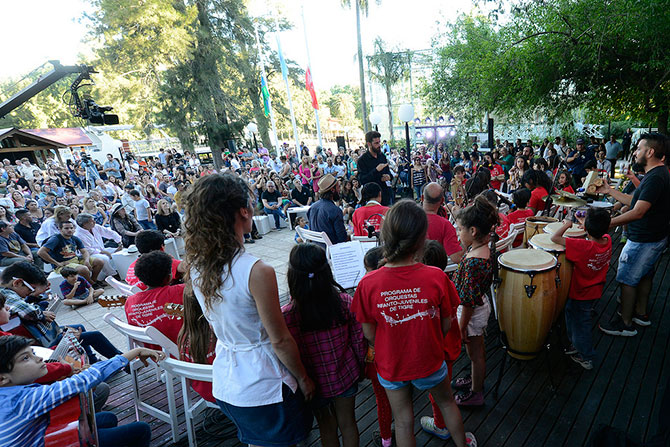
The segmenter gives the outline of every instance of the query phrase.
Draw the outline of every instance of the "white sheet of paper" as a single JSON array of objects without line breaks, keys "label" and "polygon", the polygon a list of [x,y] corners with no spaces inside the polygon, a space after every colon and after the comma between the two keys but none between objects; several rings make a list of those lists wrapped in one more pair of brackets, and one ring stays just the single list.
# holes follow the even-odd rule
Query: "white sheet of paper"
[{"label": "white sheet of paper", "polygon": [[364,251],[360,241],[354,241],[337,244],[329,247],[334,277],[337,283],[344,288],[351,288],[356,286],[360,280],[366,273],[363,261]]}]

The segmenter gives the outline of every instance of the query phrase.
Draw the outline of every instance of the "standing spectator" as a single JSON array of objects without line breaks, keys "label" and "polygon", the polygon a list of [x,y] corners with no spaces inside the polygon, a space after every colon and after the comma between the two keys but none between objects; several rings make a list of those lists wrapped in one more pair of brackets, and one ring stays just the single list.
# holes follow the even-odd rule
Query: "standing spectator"
[{"label": "standing spectator", "polygon": [[154,229],[156,228],[152,220],[152,211],[149,203],[146,199],[142,198],[141,194],[136,190],[132,190],[130,193],[131,198],[134,200],[135,206],[135,215],[137,222],[141,225],[143,229]]},{"label": "standing spectator", "polygon": [[617,141],[615,135],[612,134],[609,141],[605,144],[606,150],[606,158],[611,164],[609,173],[611,178],[614,178],[616,163],[617,158],[619,153],[623,151],[621,144]]},{"label": "standing spectator", "polygon": [[127,213],[125,208],[120,204],[115,204],[112,208],[110,215],[111,221],[111,228],[122,236],[122,244],[126,248],[134,244],[137,233],[142,230],[142,228],[133,216]]},{"label": "standing spectator", "polygon": [[587,175],[584,167],[587,162],[592,160],[595,165],[595,154],[587,149],[586,149],[584,140],[580,137],[576,142],[577,150],[572,151],[567,158],[566,161],[575,180],[577,182],[581,185],[581,179]]},{"label": "standing spectator", "polygon": [[670,140],[665,135],[657,133],[648,133],[641,136],[635,156],[636,166],[644,169],[645,174],[641,182],[632,195],[625,194],[612,187],[606,182],[597,192],[609,195],[630,208],[626,212],[612,219],[610,226],[627,225],[627,241],[620,255],[616,278],[621,286],[621,317],[616,316],[610,323],[600,323],[600,329],[608,335],[633,336],[638,333],[633,324],[648,327],[651,323],[647,309],[648,299],[652,284],[656,262],[667,245],[668,225],[670,218],[670,176],[665,161],[670,152]]},{"label": "standing spectator", "polygon": [[372,182],[378,183],[382,190],[382,205],[387,206],[393,204],[393,191],[391,187],[391,183],[392,177],[387,158],[381,150],[381,142],[380,144],[381,133],[374,131],[369,131],[365,137],[366,143],[368,150],[358,158],[358,169],[360,181],[362,185]]},{"label": "standing spectator", "polygon": [[628,152],[629,152],[632,141],[633,132],[632,132],[631,128],[627,128],[627,129],[623,136],[622,141],[622,145],[624,153],[623,155],[625,160],[628,158]]}]

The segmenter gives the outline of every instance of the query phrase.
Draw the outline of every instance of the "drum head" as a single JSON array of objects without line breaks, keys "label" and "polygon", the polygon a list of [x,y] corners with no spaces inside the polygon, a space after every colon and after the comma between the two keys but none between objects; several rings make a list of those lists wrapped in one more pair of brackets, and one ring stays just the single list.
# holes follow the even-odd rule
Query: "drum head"
[{"label": "drum head", "polygon": [[601,208],[608,209],[613,207],[612,203],[605,201],[595,201],[591,203],[586,204],[588,205],[587,206],[595,208]]},{"label": "drum head", "polygon": [[552,223],[557,222],[557,219],[552,217],[542,216],[533,216],[526,218],[526,223]]},{"label": "drum head", "polygon": [[[577,224],[573,224],[571,228],[568,228],[564,235],[566,237],[583,237],[586,235],[586,231],[578,226]],[[543,228],[545,233],[553,234],[561,228],[563,224],[560,222],[556,222],[547,225]]]},{"label": "drum head", "polygon": [[555,267],[557,263],[557,259],[552,255],[545,251],[533,249],[515,249],[500,255],[498,260],[501,265],[510,269],[521,271],[542,271],[549,270]]},{"label": "drum head", "polygon": [[544,250],[550,252],[564,252],[565,248],[563,245],[557,244],[551,241],[552,235],[547,233],[544,233],[533,236],[529,242],[531,246],[536,249]]}]

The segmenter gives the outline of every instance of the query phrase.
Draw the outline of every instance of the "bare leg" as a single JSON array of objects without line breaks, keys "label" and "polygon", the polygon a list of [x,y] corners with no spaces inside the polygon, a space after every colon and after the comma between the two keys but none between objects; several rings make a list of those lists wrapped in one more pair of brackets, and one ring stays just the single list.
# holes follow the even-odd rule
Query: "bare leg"
[{"label": "bare leg", "polygon": [[93,281],[97,281],[100,273],[104,265],[104,263],[101,259],[95,258],[91,258],[90,260],[92,268],[92,273],[91,278],[92,276]]},{"label": "bare leg", "polygon": [[647,313],[648,300],[652,286],[653,280],[653,274],[651,273],[641,279],[636,289],[637,291],[637,299],[635,305],[635,313],[642,315],[648,314]]},{"label": "bare leg", "polygon": [[337,424],[342,435],[342,443],[343,447],[359,447],[359,433],[355,416],[355,396],[351,397],[341,398],[336,398],[334,401],[335,413],[337,420]]},{"label": "bare leg", "polygon": [[76,269],[79,275],[83,276],[91,285],[94,281],[92,280],[90,271],[89,270],[86,266],[81,265],[76,268]]},{"label": "bare leg", "polygon": [[472,381],[472,392],[482,392],[485,378],[486,369],[486,365],[484,345],[484,336],[470,336],[469,343],[465,344],[467,353],[471,361]]},{"label": "bare leg", "polygon": [[314,413],[318,424],[321,440],[321,444],[325,447],[339,447],[338,434],[338,423],[332,404],[314,411]]},{"label": "bare leg", "polygon": [[398,447],[416,447],[416,442],[413,431],[413,427],[414,417],[410,385],[397,390],[385,390],[387,394],[395,422],[396,443]]},{"label": "bare leg", "polygon": [[632,318],[633,310],[635,306],[637,291],[635,287],[629,286],[621,283],[621,317],[625,325],[630,326],[632,323]]},{"label": "bare leg", "polygon": [[[439,408],[444,418],[445,424],[451,435],[455,443],[459,447],[466,447],[465,431],[460,411],[453,397],[453,393],[448,378],[433,388],[429,390]],[[397,430],[397,421],[396,423],[396,432]]]}]

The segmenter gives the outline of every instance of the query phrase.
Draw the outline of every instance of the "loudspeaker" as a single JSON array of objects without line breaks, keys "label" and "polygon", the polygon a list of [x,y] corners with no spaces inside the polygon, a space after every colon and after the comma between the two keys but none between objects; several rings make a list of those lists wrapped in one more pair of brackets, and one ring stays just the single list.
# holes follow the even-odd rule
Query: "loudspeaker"
[{"label": "loudspeaker", "polygon": [[338,149],[341,147],[346,149],[346,141],[344,136],[336,136],[336,142]]}]

